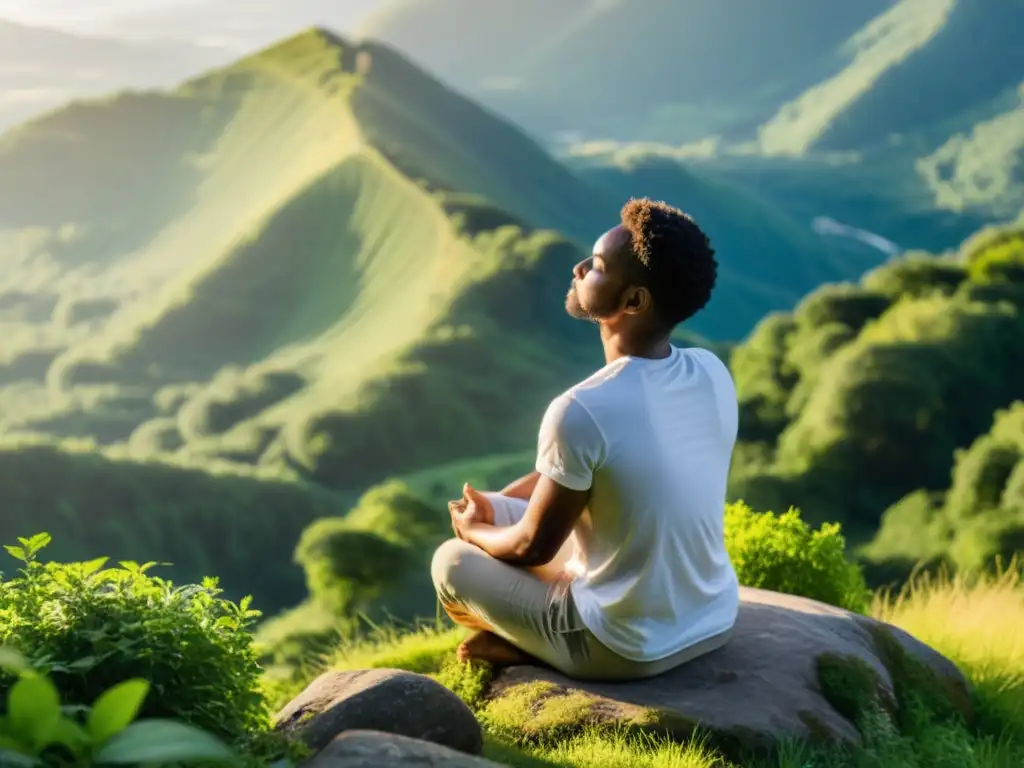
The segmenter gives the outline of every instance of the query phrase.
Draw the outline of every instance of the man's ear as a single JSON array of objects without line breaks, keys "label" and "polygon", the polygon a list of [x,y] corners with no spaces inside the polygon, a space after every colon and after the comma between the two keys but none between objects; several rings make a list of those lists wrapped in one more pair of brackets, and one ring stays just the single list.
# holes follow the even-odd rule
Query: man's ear
[{"label": "man's ear", "polygon": [[651,295],[648,289],[644,287],[632,287],[626,294],[623,311],[628,314],[639,314],[647,310],[651,303]]}]

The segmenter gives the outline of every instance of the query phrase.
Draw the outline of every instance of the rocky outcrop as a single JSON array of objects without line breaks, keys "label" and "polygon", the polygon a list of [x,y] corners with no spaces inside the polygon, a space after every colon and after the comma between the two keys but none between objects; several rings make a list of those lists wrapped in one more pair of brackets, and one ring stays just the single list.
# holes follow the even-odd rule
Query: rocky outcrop
[{"label": "rocky outcrop", "polygon": [[408,768],[498,768],[499,764],[485,759],[460,752],[429,742],[383,732],[364,730],[347,731],[334,739],[310,761],[303,768],[392,768],[399,765]]},{"label": "rocky outcrop", "polygon": [[479,754],[483,745],[482,730],[472,711],[461,699],[444,686],[427,676],[393,669],[372,669],[346,672],[337,671],[327,672],[315,679],[305,690],[278,713],[275,719],[275,729],[298,736],[313,750],[319,753],[343,732],[358,730],[380,731],[430,742],[467,754]]},{"label": "rocky outcrop", "polygon": [[276,716],[276,728],[298,735],[317,753],[309,765],[318,768],[405,765],[493,766],[477,756],[484,745],[478,717],[505,741],[559,740],[593,726],[648,732],[688,741],[697,729],[710,735],[714,745],[733,758],[770,748],[785,738],[858,744],[863,715],[898,715],[909,693],[922,697],[934,708],[971,721],[969,684],[952,662],[898,628],[812,600],[743,587],[738,620],[728,644],[658,677],[628,682],[581,682],[540,667],[512,667],[499,671],[488,686],[476,715],[460,698],[430,677],[391,669],[324,673]]},{"label": "rocky outcrop", "polygon": [[860,742],[857,717],[866,707],[895,712],[908,685],[969,720],[970,698],[966,679],[950,661],[898,628],[811,600],[762,590],[743,588],[737,624],[728,645],[658,677],[640,681],[605,683],[573,681],[551,670],[534,667],[511,667],[497,674],[488,691],[483,717],[502,720],[502,727],[518,727],[527,737],[537,736],[538,722],[565,729],[567,716],[581,725],[622,724],[686,739],[697,727],[711,732],[721,747],[754,749],[770,747],[785,737],[837,742]]}]

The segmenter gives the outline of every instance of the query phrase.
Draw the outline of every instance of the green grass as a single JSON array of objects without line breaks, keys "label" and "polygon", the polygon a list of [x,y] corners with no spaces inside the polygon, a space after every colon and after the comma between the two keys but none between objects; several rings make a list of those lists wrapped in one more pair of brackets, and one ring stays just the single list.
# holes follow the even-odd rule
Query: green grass
[{"label": "green grass", "polygon": [[1011,768],[1024,759],[1024,641],[1019,630],[1024,624],[1024,580],[1019,569],[1006,569],[998,575],[978,579],[929,577],[915,580],[897,594],[877,594],[871,614],[902,628],[954,661],[972,683],[976,723],[970,728],[910,705],[895,725],[878,711],[862,712],[859,724],[866,744],[854,752],[796,743],[782,743],[773,753],[751,761],[728,760],[717,751],[709,734],[698,732],[689,740],[676,743],[629,726],[606,728],[587,725],[588,701],[576,693],[550,698],[544,686],[532,685],[511,689],[506,699],[483,699],[488,672],[485,666],[456,664],[452,652],[466,633],[439,621],[406,628],[382,627],[369,636],[326,653],[300,677],[289,681],[267,680],[267,691],[276,707],[295,694],[311,676],[325,669],[399,668],[433,676],[458,693],[475,709],[487,736],[485,755],[499,762],[517,766],[646,766],[672,768],[743,766],[763,768],[850,768],[873,765],[882,768]]}]

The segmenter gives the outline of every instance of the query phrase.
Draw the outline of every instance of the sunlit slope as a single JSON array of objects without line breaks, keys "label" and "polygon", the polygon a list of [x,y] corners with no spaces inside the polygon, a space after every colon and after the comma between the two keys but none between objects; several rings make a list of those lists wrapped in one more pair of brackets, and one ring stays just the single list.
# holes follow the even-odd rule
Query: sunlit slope
[{"label": "sunlit slope", "polygon": [[988,0],[901,0],[860,29],[837,51],[843,66],[785,105],[761,127],[759,139],[765,151],[800,154],[810,149],[861,149],[884,142],[891,136],[926,132],[938,125],[960,122],[960,130],[986,116],[980,113],[1009,90],[1015,89],[1024,77],[1024,54],[1019,43],[1019,30],[1024,22],[1024,5],[1016,2],[992,2]]},{"label": "sunlit slope", "polygon": [[560,131],[579,131],[584,137],[683,143],[717,134],[729,142],[756,139],[762,152],[793,155],[821,149],[863,149],[984,109],[1021,80],[1024,66],[1018,31],[1024,21],[1024,6],[1014,0],[868,0],[841,4],[798,0],[752,3],[745,0],[578,0],[559,4],[556,13],[538,2],[508,3],[497,0],[395,0],[364,20],[361,32],[409,51],[416,61],[549,139]]},{"label": "sunlit slope", "polygon": [[425,74],[406,58],[387,46],[369,41],[359,44],[365,73],[362,86],[352,93],[352,109],[368,141],[409,177],[436,186],[485,197],[493,204],[535,226],[556,228],[589,248],[596,234],[617,219],[622,199],[585,185],[565,167],[555,161],[521,129]]},{"label": "sunlit slope", "polygon": [[26,177],[31,184],[2,187],[6,326],[2,417],[7,430],[35,430],[127,444],[138,456],[170,451],[300,469],[328,484],[357,488],[393,471],[416,469],[493,450],[520,450],[531,442],[545,400],[597,363],[598,346],[576,344],[590,329],[565,317],[560,301],[581,251],[562,236],[533,227],[563,223],[565,231],[587,232],[585,217],[606,200],[547,157],[523,135],[438,85],[379,46],[356,49],[316,29],[166,94],[120,97],[103,104],[78,106],[23,128],[9,138],[0,157],[0,178]]},{"label": "sunlit slope", "polygon": [[933,196],[937,208],[957,213],[980,212],[1002,218],[1011,218],[1024,207],[1024,64],[1022,64],[1022,80],[1020,86],[1001,100],[1001,109],[990,118],[981,120],[952,135],[931,154],[918,160],[915,167],[928,192]]}]

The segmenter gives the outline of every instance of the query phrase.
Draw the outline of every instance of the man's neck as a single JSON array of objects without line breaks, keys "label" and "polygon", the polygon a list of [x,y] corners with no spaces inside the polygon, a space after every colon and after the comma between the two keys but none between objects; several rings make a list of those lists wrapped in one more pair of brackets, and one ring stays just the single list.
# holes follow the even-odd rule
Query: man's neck
[{"label": "man's neck", "polygon": [[670,333],[661,333],[646,337],[632,337],[601,324],[600,331],[607,365],[625,356],[654,359],[662,359],[667,357],[671,354]]}]

